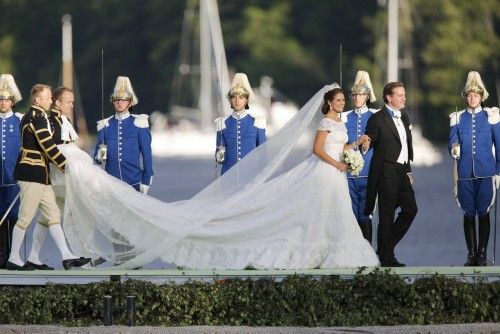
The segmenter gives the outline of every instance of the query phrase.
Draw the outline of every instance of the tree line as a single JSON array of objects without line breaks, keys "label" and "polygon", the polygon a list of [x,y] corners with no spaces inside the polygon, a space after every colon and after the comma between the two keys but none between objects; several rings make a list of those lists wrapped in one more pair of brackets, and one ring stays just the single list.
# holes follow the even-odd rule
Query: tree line
[{"label": "tree line", "polygon": [[[111,93],[117,75],[130,76],[140,102],[136,112],[168,111],[172,79],[176,72],[184,10],[189,1],[135,0],[0,0],[0,73],[13,73],[25,98],[19,112],[29,103],[26,98],[33,83],[45,82],[55,86],[61,83],[61,16],[66,13],[72,14],[74,67],[81,102],[90,130],[101,115],[101,50],[104,50],[104,109],[107,116],[113,112],[107,98]],[[387,37],[387,9],[383,1],[361,0],[355,2],[347,0],[218,0],[228,64],[233,71],[247,72],[253,85],[258,85],[261,76],[270,75],[278,89],[300,106],[324,84],[340,80],[342,70],[342,86],[349,90],[357,70],[366,70],[371,74],[378,100],[375,106],[381,106],[381,91],[386,79]],[[458,95],[464,85],[467,71],[479,70],[490,93],[486,106],[498,105],[500,44],[499,32],[500,0],[467,1],[447,0],[429,3],[425,0],[399,0],[399,29],[400,78],[407,84],[409,105],[415,121],[421,124],[425,134],[436,141],[446,139],[448,125],[448,114],[465,105]],[[339,50],[342,44],[342,60]]]}]

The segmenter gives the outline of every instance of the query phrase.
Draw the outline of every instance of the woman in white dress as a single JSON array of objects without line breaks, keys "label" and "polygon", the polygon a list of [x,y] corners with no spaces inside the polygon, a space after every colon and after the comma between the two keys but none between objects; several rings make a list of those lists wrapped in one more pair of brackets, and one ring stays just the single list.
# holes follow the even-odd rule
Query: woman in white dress
[{"label": "woman in white dress", "polygon": [[[347,166],[339,160],[347,141],[347,131],[340,118],[345,102],[342,90],[336,86],[326,86],[311,99],[280,133],[243,159],[226,173],[190,200],[170,203],[164,203],[129,189],[129,187],[92,164],[92,158],[74,146],[68,146],[64,153],[69,161],[66,174],[66,205],[65,230],[72,248],[92,256],[100,256],[112,261],[116,254],[112,253],[111,242],[124,242],[133,247],[125,256],[133,258],[119,265],[125,268],[136,267],[160,258],[164,261],[189,268],[206,269],[239,269],[247,267],[266,269],[277,268],[284,269],[329,268],[378,266],[378,259],[370,244],[364,239],[352,212],[345,171]],[[311,123],[323,105],[325,117],[316,125],[313,154],[307,154],[304,145],[308,143],[310,151]],[[124,239],[117,240],[114,230],[119,232]]]}]

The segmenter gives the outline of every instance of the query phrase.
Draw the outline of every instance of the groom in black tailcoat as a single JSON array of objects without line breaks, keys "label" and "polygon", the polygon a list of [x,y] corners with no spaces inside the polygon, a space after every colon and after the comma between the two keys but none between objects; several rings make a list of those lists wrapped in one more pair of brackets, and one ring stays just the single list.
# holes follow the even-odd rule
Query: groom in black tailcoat
[{"label": "groom in black tailcoat", "polygon": [[[378,244],[377,252],[382,266],[387,267],[402,267],[406,265],[399,262],[394,255],[394,248],[407,232],[417,213],[417,207],[412,186],[413,182],[411,174],[410,162],[413,158],[413,151],[409,117],[406,111],[402,111],[406,102],[404,86],[402,82],[390,82],[384,87],[383,96],[386,105],[369,119],[365,132],[363,147],[365,151],[371,146],[374,150],[368,178],[367,195],[365,214],[369,215],[373,213],[377,196],[379,209]],[[394,222],[397,207],[402,208]]]}]

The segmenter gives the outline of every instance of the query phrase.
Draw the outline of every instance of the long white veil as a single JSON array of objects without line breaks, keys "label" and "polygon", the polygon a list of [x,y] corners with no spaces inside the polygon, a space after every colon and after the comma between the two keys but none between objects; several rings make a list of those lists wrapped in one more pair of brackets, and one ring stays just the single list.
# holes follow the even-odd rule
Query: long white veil
[{"label": "long white veil", "polygon": [[333,84],[321,88],[280,131],[263,145],[255,149],[228,171],[189,200],[165,203],[137,192],[122,182],[109,176],[101,169],[92,165],[92,159],[84,152],[71,145],[64,147],[62,151],[68,159],[66,174],[66,204],[64,222],[64,229],[70,245],[76,254],[94,257],[101,257],[110,261],[122,263],[117,267],[132,268],[144,265],[158,258],[168,262],[175,262],[176,246],[182,240],[197,233],[207,224],[216,224],[218,219],[226,210],[243,201],[258,197],[264,183],[289,171],[307,158],[310,153],[319,121],[323,116],[321,110],[324,95],[327,91],[340,86]]}]

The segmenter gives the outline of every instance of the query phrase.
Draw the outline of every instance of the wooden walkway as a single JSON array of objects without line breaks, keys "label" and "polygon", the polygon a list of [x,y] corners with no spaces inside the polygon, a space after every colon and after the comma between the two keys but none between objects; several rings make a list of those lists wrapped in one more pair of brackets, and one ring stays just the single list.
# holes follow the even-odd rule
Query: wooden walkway
[{"label": "wooden walkway", "polygon": [[[118,270],[110,268],[104,269],[78,269],[67,271],[63,270],[45,271],[16,271],[0,270],[0,285],[34,285],[57,284],[83,284],[102,281],[113,281],[144,280],[156,283],[164,283],[173,282],[180,283],[194,280],[210,282],[219,279],[237,278],[242,279],[250,279],[269,278],[280,280],[291,275],[302,275],[316,278],[327,275],[337,275],[342,278],[352,278],[360,269],[322,269],[300,270],[193,270],[171,269],[159,270],[155,269],[125,270]],[[395,274],[412,279],[438,274],[450,277],[477,278],[481,277],[493,280],[500,280],[500,266],[491,266],[487,267],[415,267],[393,268],[368,268],[362,271],[363,275],[376,270],[387,270]]]}]

